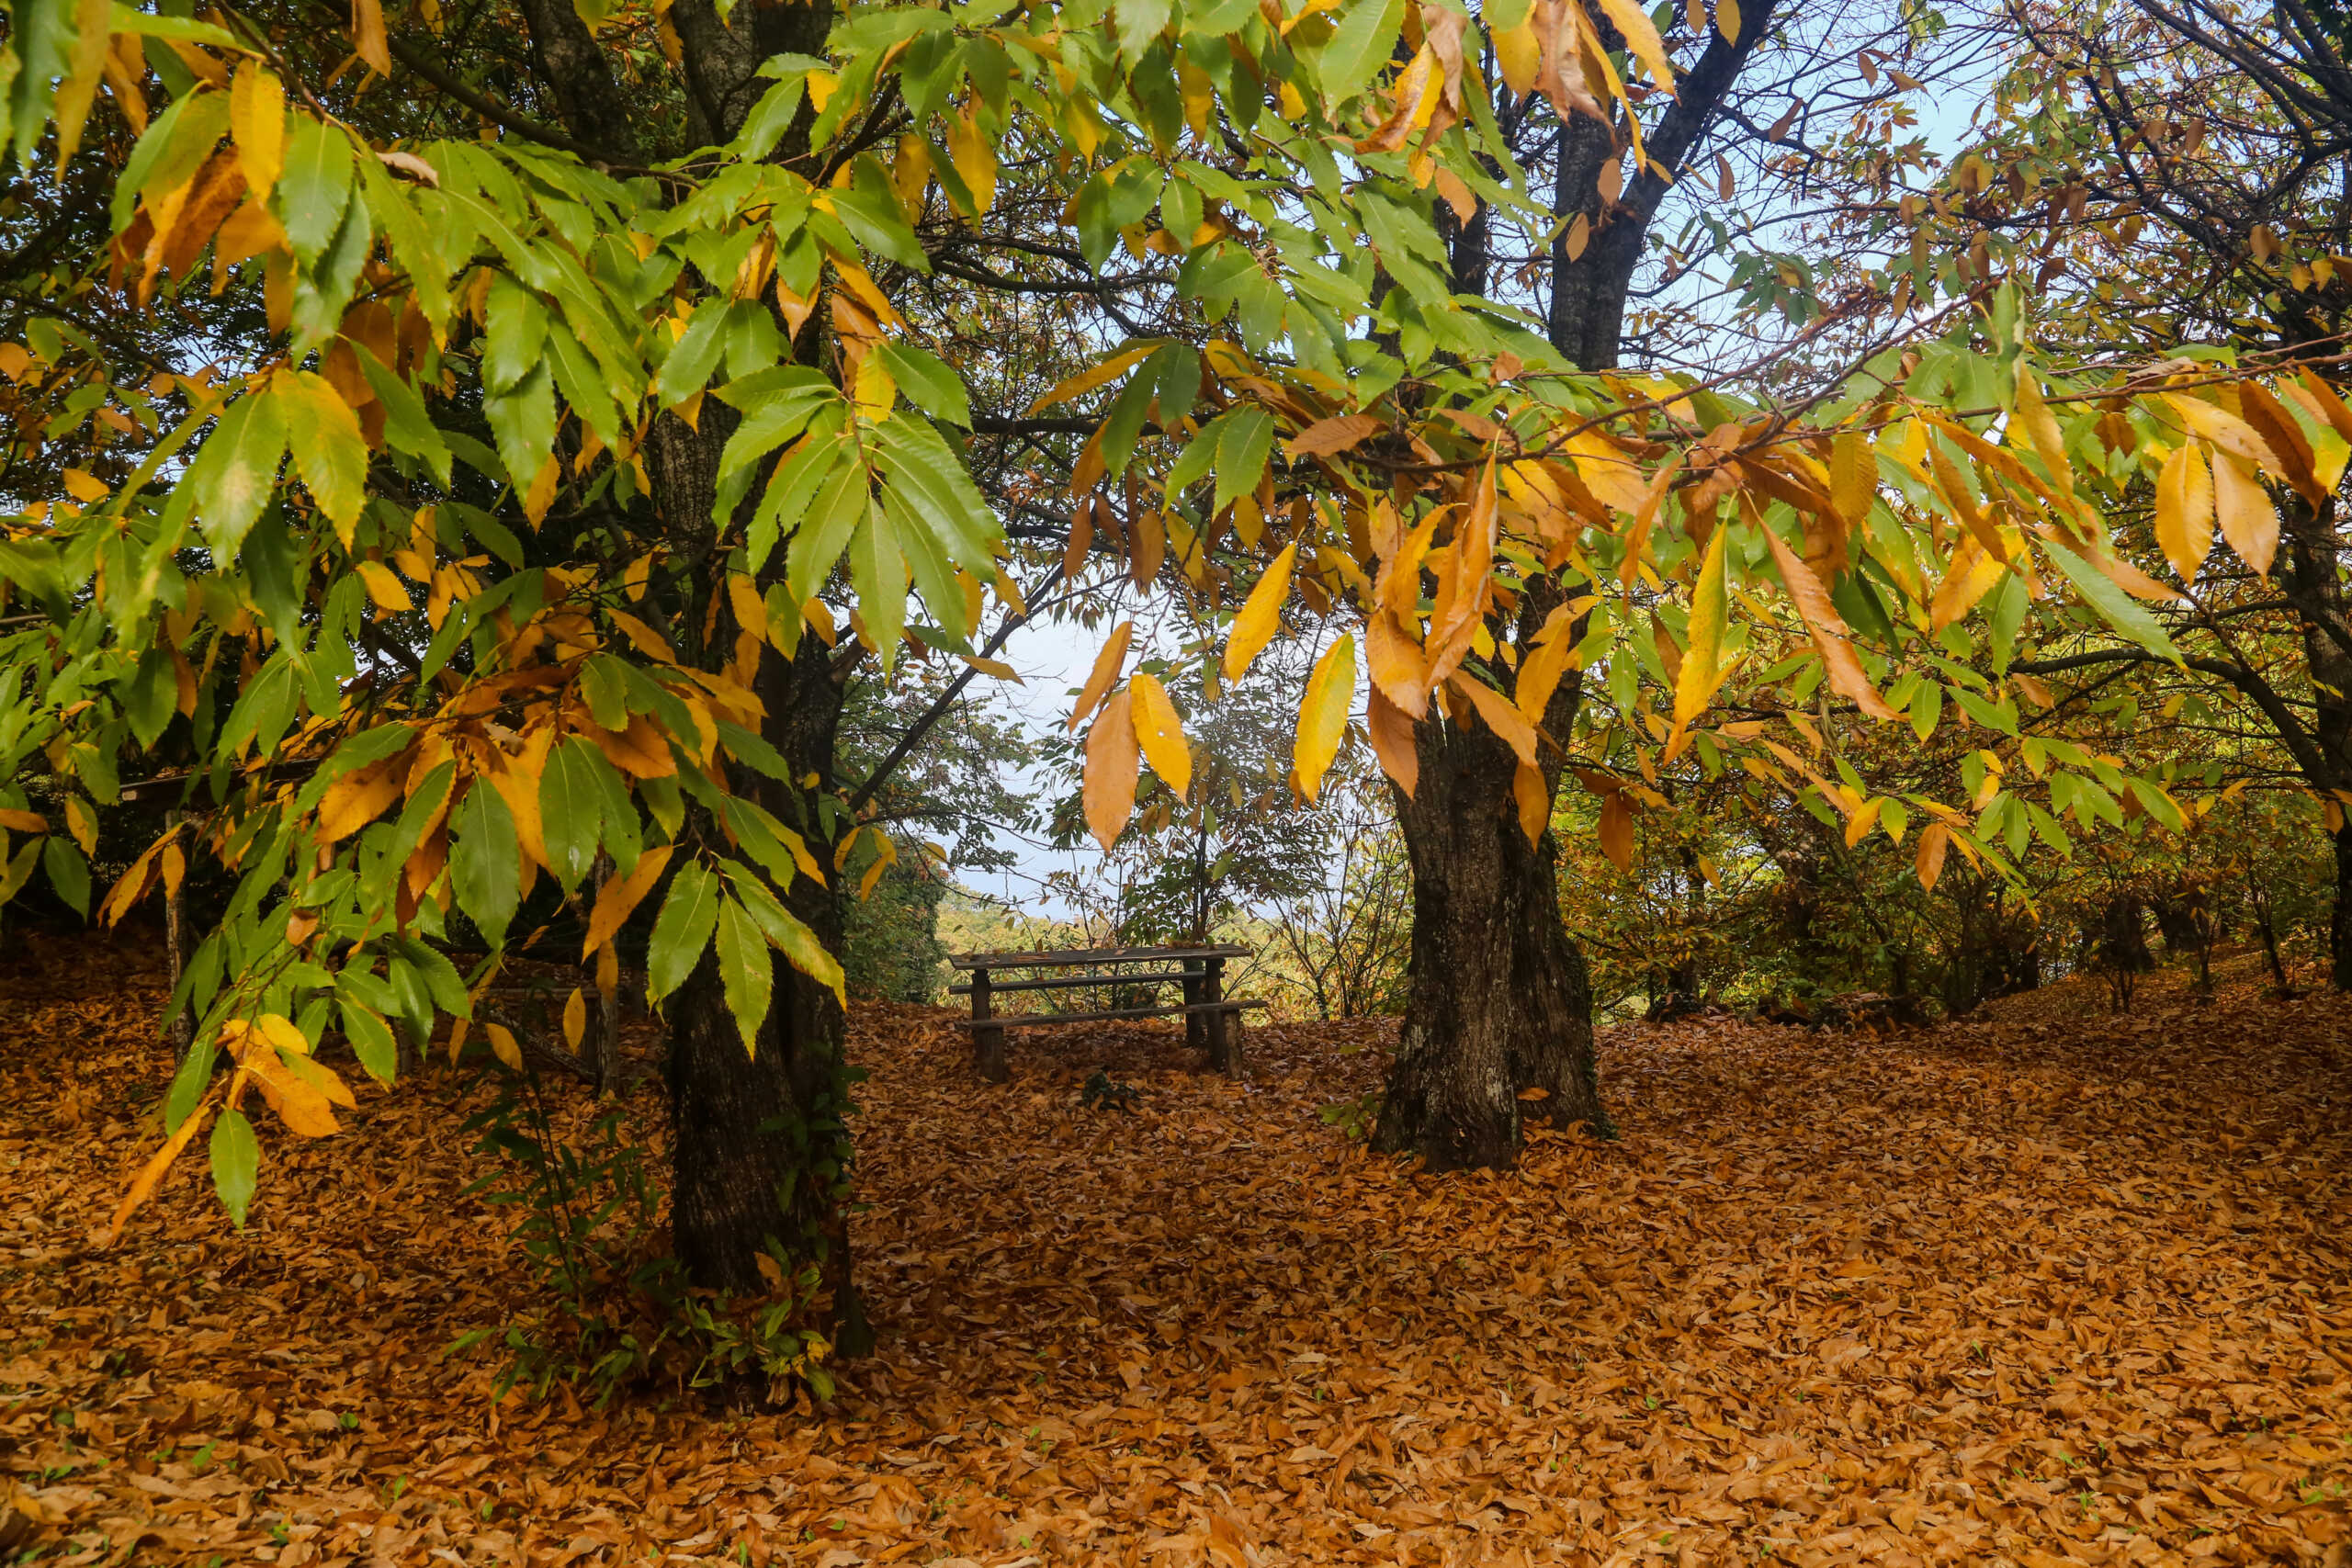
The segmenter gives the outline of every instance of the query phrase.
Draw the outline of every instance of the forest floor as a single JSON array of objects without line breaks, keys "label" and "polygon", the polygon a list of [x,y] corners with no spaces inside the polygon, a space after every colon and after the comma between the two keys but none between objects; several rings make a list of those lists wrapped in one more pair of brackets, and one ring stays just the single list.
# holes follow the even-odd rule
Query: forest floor
[{"label": "forest floor", "polygon": [[[1061,1564],[1801,1562],[2143,1563],[2352,1562],[2352,1301],[2346,1294],[2348,1006],[2265,998],[2248,964],[2209,1003],[2156,976],[2126,1019],[2078,985],[2010,999],[1984,1021],[1877,1040],[1704,1021],[1608,1033],[1601,1069],[1617,1142],[1541,1135],[1516,1173],[1425,1178],[1371,1158],[1319,1112],[1377,1084],[1391,1033],[1381,1024],[1253,1027],[1246,1086],[1193,1073],[1151,1029],[1016,1034],[1011,1087],[979,1084],[946,1012],[860,1009],[860,1269],[881,1342],[818,1410],[729,1413],[695,1396],[637,1396],[597,1415],[567,1399],[491,1401],[492,1364],[444,1348],[530,1301],[499,1214],[462,1191],[483,1167],[458,1123],[477,1089],[442,1070],[390,1094],[366,1089],[343,1136],[299,1145],[272,1132],[252,1224],[232,1233],[194,1154],[111,1251],[89,1239],[150,1146],[167,1063],[149,1032],[157,984],[129,941],[15,945],[0,991],[0,1490],[32,1528],[0,1562],[207,1564]],[[1099,1066],[1143,1088],[1135,1111],[1080,1110],[1080,1084]]]}]

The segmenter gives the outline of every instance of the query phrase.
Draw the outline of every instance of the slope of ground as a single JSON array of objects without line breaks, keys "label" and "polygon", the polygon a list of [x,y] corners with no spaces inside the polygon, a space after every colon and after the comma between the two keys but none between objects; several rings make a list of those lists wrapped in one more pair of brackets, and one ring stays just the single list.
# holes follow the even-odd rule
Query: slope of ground
[{"label": "slope of ground", "polygon": [[[2159,977],[2123,1021],[2076,987],[2014,999],[1989,1021],[1874,1041],[1710,1022],[1614,1032],[1603,1065],[1620,1142],[1541,1138],[1517,1173],[1426,1179],[1370,1159],[1319,1113],[1376,1085],[1388,1034],[1376,1025],[1252,1029],[1246,1087],[1182,1071],[1165,1034],[1057,1030],[1014,1037],[1012,1086],[980,1084],[945,1013],[865,1010],[861,1260],[882,1345],[815,1414],[726,1415],[690,1396],[586,1412],[566,1399],[492,1406],[483,1363],[440,1353],[525,1297],[497,1217],[460,1191],[481,1168],[457,1123],[467,1087],[444,1075],[363,1102],[344,1137],[271,1152],[251,1227],[232,1234],[191,1159],[111,1252],[87,1242],[151,1139],[160,1058],[143,1024],[158,993],[133,944],[20,947],[0,1004],[0,1477],[35,1529],[12,1550],[41,1563],[989,1563],[2019,1562],[2343,1562],[2352,1556],[2352,1314],[2346,1278],[2345,1004],[2264,1000],[2247,982],[2200,1006]],[[1136,1112],[1080,1111],[1078,1087],[1098,1065],[1143,1087]]]}]

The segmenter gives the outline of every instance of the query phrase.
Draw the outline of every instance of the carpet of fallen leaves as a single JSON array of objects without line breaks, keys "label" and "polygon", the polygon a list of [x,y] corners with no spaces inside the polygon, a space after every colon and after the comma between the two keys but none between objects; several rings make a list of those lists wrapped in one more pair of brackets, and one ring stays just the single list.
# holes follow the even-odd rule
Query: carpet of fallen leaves
[{"label": "carpet of fallen leaves", "polygon": [[[140,942],[20,945],[0,987],[0,1483],[30,1529],[0,1561],[226,1564],[912,1563],[1485,1563],[2344,1562],[2352,1557],[2352,1301],[2346,1301],[2346,1004],[2264,998],[2247,970],[2208,1004],[2160,976],[2124,1020],[2079,986],[2012,999],[1987,1021],[1875,1040],[1706,1021],[1609,1033],[1603,1068],[1621,1141],[1542,1137],[1516,1173],[1424,1178],[1370,1158],[1318,1111],[1376,1085],[1390,1035],[1375,1024],[1252,1027],[1246,1085],[1189,1072],[1166,1033],[1064,1029],[1015,1035],[1011,1087],[979,1083],[944,1012],[863,1009],[861,1270],[882,1341],[826,1408],[748,1414],[651,1395],[601,1415],[565,1399],[492,1404],[487,1365],[440,1354],[459,1331],[501,1320],[527,1287],[494,1215],[460,1191],[481,1168],[457,1122],[471,1089],[447,1073],[363,1101],[344,1137],[272,1151],[251,1227],[232,1233],[192,1158],[111,1252],[87,1239],[150,1142],[162,1076]],[[1143,1089],[1134,1112],[1080,1111],[1079,1086],[1099,1066]]]}]

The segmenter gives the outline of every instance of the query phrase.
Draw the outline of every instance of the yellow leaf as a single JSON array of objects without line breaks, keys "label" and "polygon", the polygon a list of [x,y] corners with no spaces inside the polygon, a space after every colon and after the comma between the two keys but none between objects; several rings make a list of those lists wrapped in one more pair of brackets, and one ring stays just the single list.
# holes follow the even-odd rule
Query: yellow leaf
[{"label": "yellow leaf", "polygon": [[247,1050],[240,1063],[284,1124],[299,1135],[314,1138],[332,1135],[340,1130],[325,1094],[294,1072],[278,1055],[274,1045]]},{"label": "yellow leaf", "polygon": [[1375,683],[1368,694],[1367,736],[1385,773],[1408,800],[1415,795],[1418,782],[1419,763],[1413,719]]},{"label": "yellow leaf", "polygon": [[2283,475],[2285,466],[2265,440],[2246,422],[2215,405],[2189,396],[2167,393],[2164,400],[2192,433],[2217,448],[2271,472]]},{"label": "yellow leaf", "polygon": [[1271,563],[1236,616],[1230,631],[1222,671],[1227,682],[1238,680],[1279,629],[1281,607],[1287,597],[1298,549],[1294,540]]},{"label": "yellow leaf", "polygon": [[511,1069],[520,1070],[523,1065],[522,1053],[514,1037],[509,1030],[498,1023],[489,1023],[485,1029],[497,1059]]},{"label": "yellow leaf", "polygon": [[1324,653],[1313,670],[1300,709],[1293,760],[1300,789],[1309,802],[1317,801],[1324,774],[1337,756],[1353,699],[1355,667],[1355,643],[1352,634],[1342,634]]},{"label": "yellow leaf", "polygon": [[1657,85],[1672,93],[1676,77],[1657,28],[1635,0],[1601,0],[1602,10],[1622,34],[1631,53],[1640,62],[1644,69]]},{"label": "yellow leaf", "polygon": [[329,785],[317,809],[317,831],[321,843],[334,844],[368,824],[402,796],[409,750],[405,750],[341,775]]},{"label": "yellow leaf", "polygon": [[256,60],[241,61],[231,88],[230,126],[240,166],[255,204],[266,202],[283,169],[286,114],[284,91],[277,78]]},{"label": "yellow leaf", "polygon": [[1931,604],[1930,630],[1938,632],[1964,617],[1995,584],[2006,569],[2001,561],[1984,551],[1973,536],[1963,538],[1961,547]]},{"label": "yellow leaf", "polygon": [[1107,854],[1131,815],[1139,774],[1139,750],[1132,718],[1130,693],[1124,689],[1111,697],[1096,718],[1087,740],[1082,791],[1085,815],[1091,831]]},{"label": "yellow leaf", "polygon": [[1515,28],[1495,31],[1491,40],[1505,82],[1515,97],[1523,97],[1535,86],[1542,62],[1542,45],[1534,26],[1531,19]]},{"label": "yellow leaf", "polygon": [[380,0],[353,0],[351,28],[356,52],[380,76],[390,75],[390,59]]},{"label": "yellow leaf", "polygon": [[1567,669],[1575,650],[1577,620],[1565,604],[1555,607],[1534,640],[1533,649],[1522,661],[1518,671],[1514,697],[1516,707],[1528,723],[1540,728],[1550,701]]},{"label": "yellow leaf", "polygon": [[1023,683],[1014,668],[1001,660],[981,656],[959,656],[964,663],[978,672],[1017,684]]},{"label": "yellow leaf", "polygon": [[1122,620],[1099,652],[1067,725],[1068,730],[1074,731],[1091,715],[1120,673],[1133,634],[1133,620]]},{"label": "yellow leaf", "polygon": [[1076,398],[1106,383],[1153,351],[1155,344],[1147,344],[1122,352],[1082,372],[1057,384],[1032,405],[1028,412],[1033,415],[1057,404]]},{"label": "yellow leaf", "polygon": [[1715,29],[1728,41],[1736,42],[1739,39],[1742,21],[1738,0],[1716,0],[1714,14]]},{"label": "yellow leaf", "polygon": [[2027,360],[2021,356],[2015,364],[2016,413],[2032,447],[2058,489],[2070,495],[2074,492],[2072,467],[2065,451],[2063,432],[2043,399],[2037,380]]},{"label": "yellow leaf", "polygon": [[1669,757],[1678,756],[1687,741],[1688,727],[1705,710],[1721,683],[1720,655],[1727,621],[1728,601],[1725,554],[1728,528],[1718,527],[1713,531],[1697,577],[1688,625],[1685,648],[1676,682]]},{"label": "yellow leaf", "polygon": [[675,657],[665,639],[647,623],[633,615],[614,609],[606,609],[607,616],[637,647],[640,652],[664,664],[675,664]]},{"label": "yellow leaf", "polygon": [[1883,796],[1865,801],[1849,818],[1844,836],[1845,846],[1850,849],[1857,846],[1876,823],[1884,803]]},{"label": "yellow leaf", "polygon": [[2247,462],[2229,449],[2217,450],[2212,469],[2213,492],[2220,530],[2233,550],[2261,575],[2267,577],[2277,548],[2279,523],[2272,500]]},{"label": "yellow leaf", "polygon": [[664,845],[645,850],[627,877],[609,877],[598,891],[582,953],[582,959],[608,946],[635,908],[657,883],[675,847]]},{"label": "yellow leaf", "polygon": [[47,819],[40,814],[26,810],[14,808],[0,808],[0,828],[25,833],[44,833],[50,830]]},{"label": "yellow leaf", "polygon": [[2193,584],[2210,550],[2214,525],[2213,484],[2198,442],[2186,442],[2165,461],[2157,481],[2154,512],[2154,530],[2161,549],[2184,583]]},{"label": "yellow leaf", "polygon": [[729,573],[728,580],[729,603],[740,629],[750,632],[767,641],[769,623],[765,603],[756,583],[747,573]]},{"label": "yellow leaf", "polygon": [[575,986],[568,998],[562,1013],[562,1030],[567,1045],[575,1052],[579,1050],[585,1034],[587,1013],[583,989]]},{"label": "yellow leaf", "polygon": [[1550,812],[1550,796],[1540,768],[1522,761],[1515,771],[1512,788],[1521,826],[1531,845],[1538,842],[1548,822]]},{"label": "yellow leaf", "polygon": [[354,564],[372,603],[392,614],[413,609],[413,602],[405,587],[390,569],[377,561],[362,559]]},{"label": "yellow leaf", "polygon": [[977,216],[985,214],[993,204],[999,165],[993,141],[977,123],[976,106],[968,104],[950,121],[948,135],[950,161],[973,197]]},{"label": "yellow leaf", "polygon": [[1150,674],[1139,672],[1130,680],[1131,718],[1143,755],[1181,800],[1188,797],[1191,774],[1191,754],[1176,711],[1162,684]]},{"label": "yellow leaf", "polygon": [[64,801],[64,811],[70,834],[86,855],[96,855],[97,824],[94,808],[79,795],[67,795]]}]

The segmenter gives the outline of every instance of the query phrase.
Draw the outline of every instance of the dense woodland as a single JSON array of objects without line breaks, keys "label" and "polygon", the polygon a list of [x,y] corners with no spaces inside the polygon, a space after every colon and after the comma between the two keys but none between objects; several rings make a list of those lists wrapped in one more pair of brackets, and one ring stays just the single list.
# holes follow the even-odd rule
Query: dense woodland
[{"label": "dense woodland", "polygon": [[[25,1275],[64,1326],[7,1344],[62,1429],[79,1398],[45,1370],[107,1257],[147,1280],[379,1201],[396,1144],[472,1163],[448,1257],[512,1275],[445,1328],[484,1409],[584,1422],[758,1420],[763,1442],[879,1420],[915,1448],[930,1379],[948,1412],[1012,1364],[909,1362],[910,1289],[962,1183],[1059,1181],[1100,1154],[1111,1242],[1159,1233],[1137,1187],[1246,1147],[1324,1190],[1337,1226],[1402,1202],[1468,1274],[1423,1278],[1386,1326],[1463,1311],[1522,1245],[1517,1300],[1566,1293],[1590,1333],[1634,1269],[1679,1333],[1767,1306],[1781,1253],[1689,1274],[1704,1224],[1604,1262],[1512,1214],[1514,1181],[1566,1183],[1580,1227],[1623,1223],[1611,1183],[1660,1203],[1731,1096],[1837,1118],[1840,1061],[1935,1212],[1971,1214],[2055,1156],[1956,1106],[1973,1086],[2057,1114],[2035,1074],[2122,1075],[2135,1140],[2172,1135],[2181,1069],[2129,1066],[2194,1043],[2216,1096],[2249,1064],[2223,1154],[2268,1160],[2262,1215],[2294,1309],[2230,1284],[2229,1325],[2333,1311],[2338,992],[2352,988],[2352,586],[2342,513],[2352,448],[2352,22],[2306,0],[1871,0],[1816,8],[1752,0],[978,0],[968,5],[602,0],[11,0],[0,50],[0,851],[13,1151],[43,1146],[30,1107],[103,1132],[103,1170],[41,1151],[28,1179],[74,1186],[75,1242]],[[1252,950],[1236,975],[1274,1020],[1242,1099],[1169,1071],[1170,1036],[1113,1028],[1035,1047],[1052,1115],[1000,1114],[941,1011],[949,949],[1220,941]],[[2342,1555],[2340,1354],[2270,1355],[2200,1429],[2239,1457],[2254,1414],[2310,1448],[2288,1522],[2067,1514],[2088,1561]],[[1226,1562],[1464,1556],[1435,1518],[1286,1537],[1227,1496],[1159,1537]],[[1839,1407],[1877,1521],[1976,1506],[1972,1469],[1878,1472],[1970,1440]],[[1877,1288],[1864,1232],[1894,1224],[1923,1285],[1939,1265],[1925,1220],[1821,1213],[1851,1239],[1800,1341],[1928,1308]],[[1600,1397],[1578,1341],[1448,1414],[1448,1453]],[[128,1562],[144,1548],[77,1520],[57,1450],[0,1517],[0,1551]],[[2033,1209],[2089,1258],[2167,1164]],[[1540,1512],[1554,1551],[1630,1562],[1560,1476],[1556,1430]],[[799,1525],[692,1540],[712,1561],[866,1561]],[[933,1547],[1084,1555],[1090,1530],[995,1514]],[[1832,1412],[1770,1414],[1732,1382],[1676,1419],[1790,1442]],[[1307,1239],[1286,1278],[1309,1318],[1375,1289]],[[1042,722],[1018,664],[1073,641],[1093,651]],[[2057,1560],[2014,1519],[1928,1554]],[[1091,1309],[1055,1310],[1054,1357],[1122,1355]],[[1835,1554],[1758,1514],[1709,1551]],[[1241,1330],[1213,1313],[1183,1328],[1213,1392]],[[1207,1134],[1140,1161],[1112,1152],[1120,1118]],[[901,1118],[921,1107],[1003,1164],[943,1156]],[[1310,1442],[1326,1509],[1352,1483],[1339,1427]],[[141,1358],[179,1366],[176,1311],[158,1298]],[[267,1538],[280,1564],[356,1554],[312,1536]],[[1448,1400],[1431,1361],[1385,1419]],[[226,1417],[286,1479],[254,1404]],[[2177,1339],[2169,1282],[2130,1309]],[[1310,1429],[1295,1407],[1247,1428],[1277,1445]],[[55,1055],[81,1017],[103,1073]],[[1106,1397],[1145,1407],[1150,1350]],[[2140,1338],[2075,1319],[2082,1353]],[[1742,1147],[1817,1133],[1744,1122]]]}]

